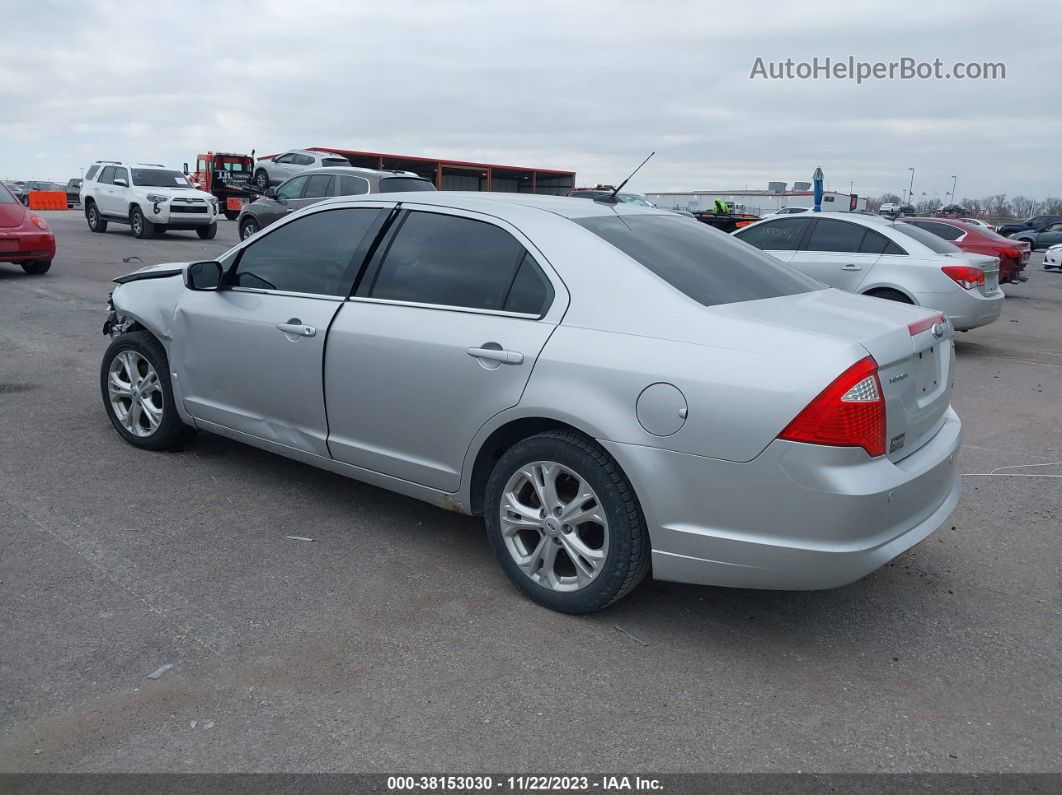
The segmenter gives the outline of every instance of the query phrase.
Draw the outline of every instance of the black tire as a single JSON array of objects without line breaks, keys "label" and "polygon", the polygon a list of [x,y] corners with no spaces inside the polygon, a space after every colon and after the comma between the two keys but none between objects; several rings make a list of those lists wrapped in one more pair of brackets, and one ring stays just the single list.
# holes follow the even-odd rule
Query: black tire
[{"label": "black tire", "polygon": [[[631,484],[615,460],[594,441],[577,433],[566,431],[550,431],[520,441],[503,454],[489,477],[485,498],[485,521],[490,542],[501,567],[512,582],[535,602],[559,612],[574,614],[585,614],[601,610],[624,596],[644,578],[650,567],[650,544],[644,516]],[[587,585],[579,590],[560,592],[540,585],[521,570],[507,548],[501,530],[501,497],[509,480],[522,466],[535,461],[556,461],[579,475],[597,494],[609,526],[608,551],[600,573]]]},{"label": "black tire", "polygon": [[[196,429],[184,424],[177,413],[170,380],[168,360],[164,348],[149,332],[135,330],[114,339],[105,352],[101,366],[100,379],[101,393],[106,413],[112,424],[126,441],[139,448],[156,451],[173,449],[185,443],[196,433]],[[108,385],[110,367],[116,356],[125,350],[132,350],[147,360],[155,371],[162,396],[162,417],[157,428],[151,434],[139,436],[132,433],[122,424],[111,403]]]},{"label": "black tire", "polygon": [[270,181],[267,172],[263,169],[259,168],[254,174],[253,179],[254,184],[259,190],[264,191],[270,187]]},{"label": "black tire", "polygon": [[239,215],[239,211],[234,210],[224,209],[223,212],[225,218],[229,221],[236,221]]},{"label": "black tire", "polygon": [[102,233],[106,231],[109,223],[101,216],[97,207],[94,201],[89,200],[86,204],[86,218],[90,231],[97,233]]},{"label": "black tire", "polygon": [[24,261],[19,263],[24,272],[31,275],[41,275],[45,273],[50,269],[52,262],[51,260],[44,261],[38,260],[36,261]]},{"label": "black tire", "polygon": [[140,207],[135,205],[130,210],[129,218],[131,228],[135,237],[139,239],[153,238],[156,232],[154,224],[145,218],[143,213]]},{"label": "black tire", "polygon": [[240,239],[244,240],[261,230],[256,219],[252,217],[249,217],[240,223]]},{"label": "black tire", "polygon": [[911,304],[915,303],[907,296],[899,291],[886,288],[868,291],[865,295],[881,299],[894,301],[902,303]]},{"label": "black tire", "polygon": [[199,238],[207,240],[212,239],[216,236],[217,230],[217,223],[215,222],[205,227],[198,227],[196,231]]}]

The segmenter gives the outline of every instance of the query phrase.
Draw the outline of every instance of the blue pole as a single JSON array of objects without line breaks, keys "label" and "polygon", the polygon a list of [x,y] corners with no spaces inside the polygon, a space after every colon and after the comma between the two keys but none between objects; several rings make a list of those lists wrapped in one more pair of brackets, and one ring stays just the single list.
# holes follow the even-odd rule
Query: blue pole
[{"label": "blue pole", "polygon": [[821,167],[817,167],[813,176],[814,204],[813,212],[821,212],[821,208],[823,196],[823,183],[824,177]]}]

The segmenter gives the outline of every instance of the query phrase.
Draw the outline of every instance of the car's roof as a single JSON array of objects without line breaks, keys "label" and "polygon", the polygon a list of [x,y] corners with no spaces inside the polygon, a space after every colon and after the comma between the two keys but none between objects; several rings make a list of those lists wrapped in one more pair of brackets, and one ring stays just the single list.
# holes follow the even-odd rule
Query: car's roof
[{"label": "car's roof", "polygon": [[552,213],[569,219],[620,214],[675,215],[669,211],[624,203],[611,204],[575,197],[515,193],[489,192],[436,191],[429,192],[394,193],[386,194],[388,200],[440,205],[492,212],[500,206],[508,206],[516,208],[530,208]]},{"label": "car's roof", "polygon": [[303,154],[316,157],[334,157],[346,160],[344,156],[337,153],[324,151],[301,149],[289,149],[276,156],[278,157],[287,154]]},{"label": "car's roof", "polygon": [[410,171],[381,170],[350,166],[324,166],[304,170],[291,177],[291,179],[307,175],[322,174],[347,174],[361,176],[377,176],[381,178],[413,178],[425,181],[431,181],[426,178]]}]

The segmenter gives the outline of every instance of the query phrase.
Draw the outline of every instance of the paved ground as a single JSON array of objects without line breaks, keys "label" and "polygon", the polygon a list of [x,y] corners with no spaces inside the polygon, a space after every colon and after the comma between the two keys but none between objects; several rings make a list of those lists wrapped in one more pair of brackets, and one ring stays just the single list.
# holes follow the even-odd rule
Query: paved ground
[{"label": "paved ground", "polygon": [[[108,280],[132,269],[123,256],[150,262],[208,257],[236,240],[231,222],[209,243],[183,232],[152,241],[137,241],[123,228],[93,236],[77,212],[51,214],[61,252],[48,276],[30,277],[7,265],[0,272],[0,770],[573,771],[917,771],[1062,770],[1062,598],[1060,594],[1061,464],[1003,471],[1036,477],[969,476],[959,509],[939,532],[880,572],[844,589],[813,593],[754,592],[646,583],[621,603],[591,618],[569,618],[535,607],[515,592],[492,560],[481,523],[202,433],[184,453],[154,454],[133,450],[112,430],[99,403],[98,372]],[[965,422],[964,473],[1062,461],[1062,275],[1042,272],[1037,255],[1029,284],[1010,288],[1002,320],[961,337],[955,403]],[[156,681],[145,676],[166,663],[175,667]],[[290,533],[319,539],[314,543],[284,540]]]}]

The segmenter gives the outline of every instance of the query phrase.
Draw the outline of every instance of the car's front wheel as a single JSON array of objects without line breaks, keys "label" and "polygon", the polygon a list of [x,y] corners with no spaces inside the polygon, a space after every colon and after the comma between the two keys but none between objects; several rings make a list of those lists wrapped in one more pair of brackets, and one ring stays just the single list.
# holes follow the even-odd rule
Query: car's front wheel
[{"label": "car's front wheel", "polygon": [[263,169],[259,168],[254,174],[253,181],[256,187],[263,192],[269,188],[270,182],[267,172]]},{"label": "car's front wheel", "polygon": [[240,239],[245,240],[257,233],[259,230],[258,222],[252,217],[248,217],[240,224]]},{"label": "car's front wheel", "polygon": [[108,224],[102,217],[95,202],[89,201],[86,207],[86,218],[89,229],[95,233],[102,233],[106,231]]},{"label": "car's front wheel", "polygon": [[645,520],[631,484],[614,459],[593,440],[569,431],[550,431],[518,442],[500,458],[488,480],[485,503],[486,523],[490,542],[501,565],[510,580],[534,601],[560,612],[580,614],[598,611],[625,595],[643,579],[649,568],[650,549]]},{"label": "car's front wheel", "polygon": [[217,230],[217,223],[216,222],[204,227],[198,227],[196,231],[200,239],[212,239],[216,236]]},{"label": "car's front wheel", "polygon": [[109,418],[118,432],[132,445],[149,450],[165,450],[178,446],[193,436],[196,430],[183,423],[176,411],[165,350],[149,332],[134,331],[115,338],[106,351],[101,365],[100,382],[103,401]]},{"label": "car's front wheel", "polygon": [[130,212],[130,223],[133,233],[136,238],[143,239],[153,237],[155,233],[155,225],[144,217],[142,210],[135,205]]}]

